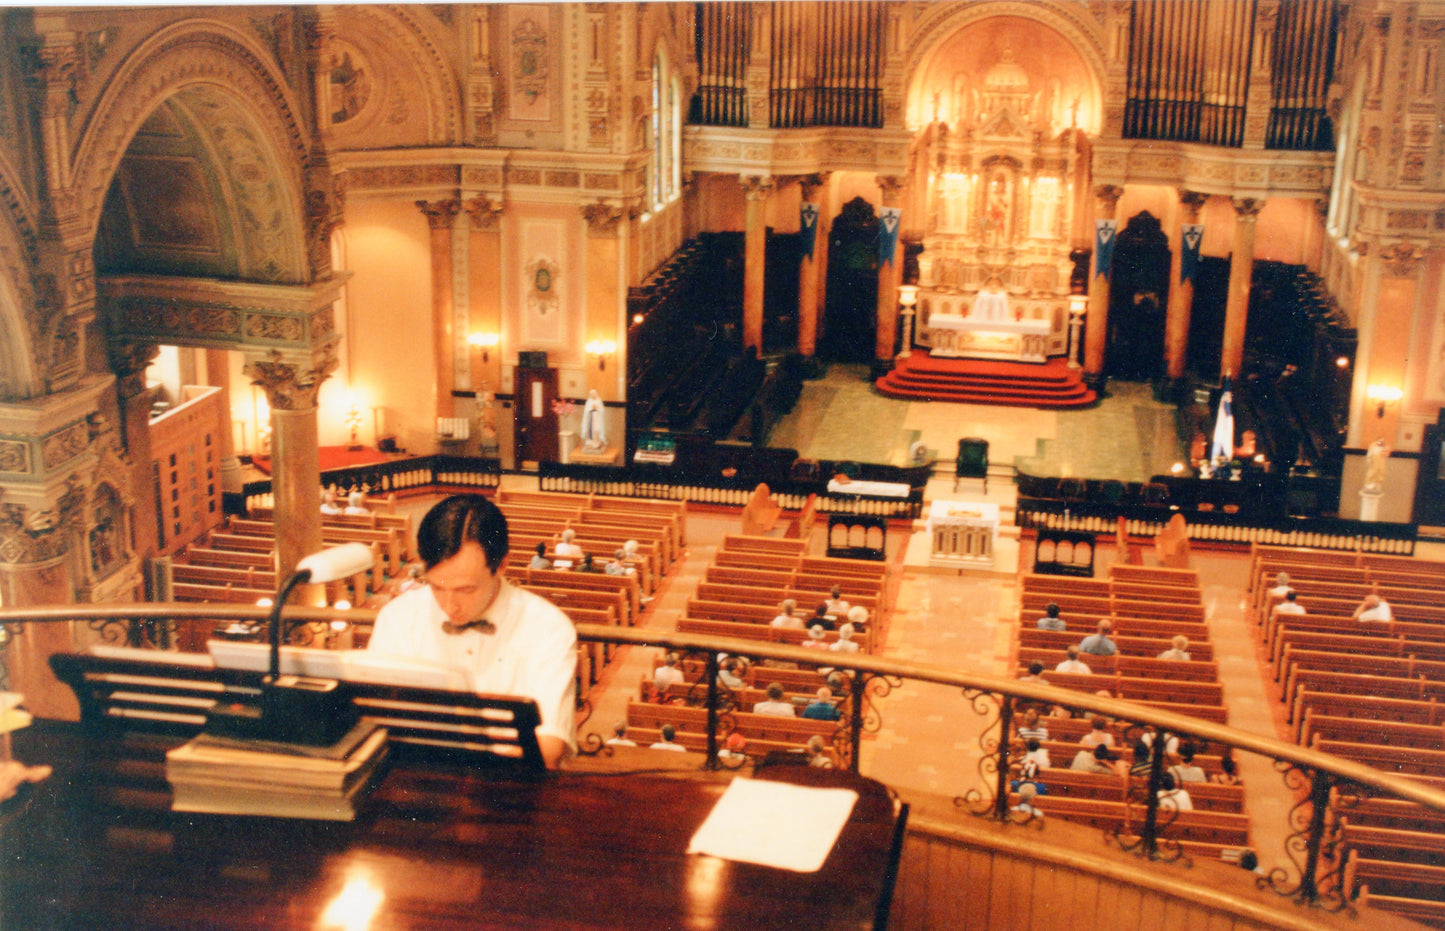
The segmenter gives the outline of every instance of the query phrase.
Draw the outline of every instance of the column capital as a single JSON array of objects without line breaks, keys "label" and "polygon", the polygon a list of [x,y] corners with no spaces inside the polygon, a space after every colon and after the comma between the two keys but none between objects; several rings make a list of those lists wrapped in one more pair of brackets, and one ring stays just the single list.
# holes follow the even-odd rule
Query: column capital
[{"label": "column capital", "polygon": [[884,206],[897,206],[902,192],[906,184],[906,178],[895,175],[876,175],[875,179],[881,191]]},{"label": "column capital", "polygon": [[270,350],[264,357],[247,359],[242,371],[265,391],[269,406],[274,410],[300,410],[316,407],[320,386],[338,365],[333,343],[309,357],[287,357],[277,350]]},{"label": "column capital", "polygon": [[1200,192],[1193,191],[1180,187],[1178,194],[1180,204],[1185,210],[1186,221],[1192,223],[1197,222],[1199,213],[1210,195]]},{"label": "column capital", "polygon": [[1396,242],[1379,248],[1377,255],[1385,274],[1391,277],[1402,278],[1411,278],[1416,275],[1425,256],[1425,250],[1418,245],[1407,242]]},{"label": "column capital", "polygon": [[587,224],[589,234],[596,235],[615,234],[623,217],[630,215],[624,207],[599,200],[595,202],[582,205],[581,210],[582,215]]},{"label": "column capital", "polygon": [[1232,197],[1231,203],[1235,212],[1237,219],[1254,221],[1265,205],[1265,200],[1261,198],[1239,197]]},{"label": "column capital", "polygon": [[824,171],[798,177],[804,200],[808,200],[816,194],[819,188],[826,186],[831,176],[831,172]]},{"label": "column capital", "polygon": [[110,367],[117,377],[119,394],[122,398],[133,396],[145,388],[143,376],[147,368],[159,356],[159,345],[152,343],[115,340],[107,343],[107,353]]},{"label": "column capital", "polygon": [[764,200],[774,188],[775,184],[774,178],[770,176],[740,176],[738,181],[747,200]]},{"label": "column capital", "polygon": [[1124,189],[1121,185],[1103,184],[1095,187],[1093,192],[1103,210],[1111,217],[1117,206],[1119,199],[1124,195]]},{"label": "column capital", "polygon": [[471,218],[472,226],[474,230],[493,231],[497,229],[500,217],[504,210],[504,205],[498,201],[493,201],[485,195],[480,194],[464,202],[463,208]]},{"label": "column capital", "polygon": [[438,201],[429,201],[419,200],[414,203],[427,219],[429,226],[433,231],[450,229],[454,220],[461,208],[459,201],[454,199]]}]

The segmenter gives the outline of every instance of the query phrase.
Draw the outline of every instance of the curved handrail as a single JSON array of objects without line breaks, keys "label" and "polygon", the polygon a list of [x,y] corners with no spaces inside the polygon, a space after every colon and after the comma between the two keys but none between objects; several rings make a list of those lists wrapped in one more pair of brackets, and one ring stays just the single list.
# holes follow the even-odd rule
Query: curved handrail
[{"label": "curved handrail", "polygon": [[[1338,756],[1150,706],[1036,683],[960,672],[936,665],[882,659],[864,654],[828,653],[825,662],[812,649],[709,635],[630,629],[585,623],[575,625],[580,640],[735,654],[861,671],[872,675],[886,675],[1051,704],[1060,704],[1200,738],[1283,761],[1305,769],[1328,772],[1342,779],[1445,812],[1445,791]],[[0,625],[41,621],[195,619],[268,620],[272,608],[246,605],[135,603],[123,605],[72,605],[0,609]],[[357,624],[375,621],[376,610],[286,607],[282,618],[294,622],[325,622],[341,618]]]}]

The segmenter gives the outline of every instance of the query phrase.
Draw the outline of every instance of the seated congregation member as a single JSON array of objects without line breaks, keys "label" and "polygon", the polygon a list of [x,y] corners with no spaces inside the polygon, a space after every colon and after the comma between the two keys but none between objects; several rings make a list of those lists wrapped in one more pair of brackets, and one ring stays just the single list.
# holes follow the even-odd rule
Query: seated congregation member
[{"label": "seated congregation member", "polygon": [[718,684],[730,689],[741,689],[746,687],[746,682],[742,675],[744,667],[742,661],[737,659],[729,659],[720,656],[720,663],[717,678]]},{"label": "seated congregation member", "polygon": [[1171,773],[1166,771],[1161,778],[1161,787],[1158,792],[1160,808],[1171,808],[1179,812],[1193,811],[1192,800],[1187,790],[1178,786],[1177,781]]},{"label": "seated congregation member", "polygon": [[1032,682],[1040,684],[1048,684],[1042,674],[1044,670],[1044,663],[1037,661],[1032,661],[1029,666],[1026,674],[1020,676],[1018,681],[1025,682]]},{"label": "seated congregation member", "polygon": [[1362,622],[1387,622],[1392,620],[1392,612],[1388,603],[1377,594],[1373,593],[1366,596],[1353,614],[1353,619]]},{"label": "seated congregation member", "polygon": [[838,639],[829,646],[830,650],[837,652],[858,652],[860,648],[858,644],[851,639],[854,633],[854,626],[850,623],[845,623],[838,630]]},{"label": "seated congregation member", "polygon": [[1108,729],[1108,721],[1103,716],[1095,715],[1091,718],[1091,730],[1079,738],[1079,744],[1083,747],[1089,749],[1101,745],[1112,748],[1114,744],[1114,736]]},{"label": "seated congregation member", "polygon": [[345,510],[343,505],[339,501],[337,493],[334,488],[326,488],[323,493],[323,497],[320,510],[323,515],[333,516],[344,514]]},{"label": "seated congregation member", "polygon": [[1080,648],[1076,646],[1068,646],[1066,650],[1066,658],[1057,665],[1055,671],[1063,673],[1080,674],[1091,674],[1092,670],[1087,664],[1080,660]]},{"label": "seated congregation member", "polygon": [[1211,775],[1209,781],[1216,784],[1227,785],[1241,785],[1242,781],[1238,773],[1237,764],[1231,754],[1227,753],[1220,760],[1220,772]]},{"label": "seated congregation member", "polygon": [[454,495],[439,502],[424,516],[417,531],[417,550],[426,569],[427,586],[399,594],[379,611],[367,649],[382,654],[430,661],[457,668],[469,675],[476,692],[531,698],[536,701],[542,718],[536,735],[547,766],[555,768],[569,752],[574,752],[576,637],[573,623],[555,605],[535,594],[512,585],[503,576],[509,546],[507,520],[490,500],[480,495]]},{"label": "seated congregation member", "polygon": [[1037,620],[1037,630],[1062,631],[1066,630],[1066,622],[1059,616],[1061,608],[1055,603],[1049,603],[1045,609],[1045,615]]},{"label": "seated congregation member", "polygon": [[771,626],[786,629],[801,629],[805,626],[802,618],[795,615],[796,603],[795,599],[785,599],[779,606],[779,613],[771,620]]},{"label": "seated congregation member", "polygon": [[683,682],[685,677],[682,670],[678,668],[679,656],[675,653],[670,652],[664,656],[662,664],[655,669],[653,675],[653,686],[660,699],[670,687]]},{"label": "seated congregation member", "polygon": [[1188,661],[1192,658],[1188,650],[1189,642],[1187,637],[1183,635],[1175,635],[1171,641],[1172,649],[1163,651],[1158,654],[1159,659],[1178,661]]},{"label": "seated congregation member", "polygon": [[829,616],[826,602],[818,605],[815,610],[814,615],[807,619],[806,623],[808,627],[816,626],[820,626],[826,631],[831,631],[835,629],[836,625],[834,619]]},{"label": "seated congregation member", "polygon": [[1029,738],[1025,745],[1025,752],[1022,762],[1022,777],[1026,779],[1034,777],[1040,769],[1049,769],[1052,765],[1048,749],[1041,746],[1041,741],[1037,738]]},{"label": "seated congregation member", "polygon": [[1026,741],[1030,739],[1047,740],[1049,732],[1046,727],[1040,724],[1040,715],[1038,709],[1034,707],[1028,707],[1023,711],[1021,719],[1016,729],[1017,736]]},{"label": "seated congregation member", "polygon": [[1110,636],[1112,632],[1112,625],[1109,620],[1103,619],[1098,622],[1097,632],[1083,639],[1078,646],[1079,652],[1087,654],[1105,656],[1114,655],[1117,651],[1117,646]]},{"label": "seated congregation member", "polygon": [[569,559],[581,559],[584,554],[582,547],[574,542],[576,533],[571,527],[563,530],[560,540],[555,547],[554,551],[558,557]]},{"label": "seated congregation member", "polygon": [[1032,818],[1043,818],[1046,814],[1032,804],[1038,793],[1037,786],[1032,782],[1022,782],[1018,787],[1017,792],[1020,803],[1011,807],[1013,811],[1028,815]]},{"label": "seated congregation member", "polygon": [[810,767],[819,768],[834,768],[834,764],[826,752],[826,744],[823,738],[818,735],[811,736],[806,745],[809,759],[808,763]]},{"label": "seated congregation member", "polygon": [[841,587],[836,584],[831,587],[830,596],[823,604],[826,609],[824,613],[837,617],[845,616],[850,608],[849,603],[841,597]]},{"label": "seated congregation member", "polygon": [[1294,590],[1290,584],[1290,578],[1287,572],[1282,571],[1277,573],[1274,580],[1275,584],[1267,592],[1267,594],[1274,597],[1283,598]]},{"label": "seated congregation member", "polygon": [[604,566],[604,572],[608,575],[618,576],[627,574],[628,570],[625,560],[625,554],[623,549],[619,548],[614,553],[614,558]]},{"label": "seated congregation member", "polygon": [[827,649],[828,645],[825,639],[825,629],[820,625],[814,624],[808,628],[809,638],[802,643],[802,647],[817,649]]},{"label": "seated congregation member", "polygon": [[739,761],[747,759],[745,751],[746,739],[741,733],[734,731],[726,738],[723,747],[719,749],[718,754],[719,759]]},{"label": "seated congregation member", "polygon": [[1194,762],[1196,747],[1192,741],[1186,741],[1181,743],[1179,750],[1180,763],[1168,768],[1167,772],[1173,775],[1176,782],[1181,785],[1193,782],[1207,782],[1207,777],[1204,770]]},{"label": "seated congregation member", "polygon": [[347,515],[367,515],[371,512],[365,505],[366,497],[365,493],[361,491],[353,491],[348,496],[348,503],[342,512]]},{"label": "seated congregation member", "polygon": [[544,570],[552,568],[553,564],[546,556],[546,546],[545,542],[537,542],[534,554],[529,563],[529,569]]},{"label": "seated congregation member", "polygon": [[864,607],[860,605],[855,605],[848,610],[846,614],[847,623],[851,624],[856,631],[862,628],[868,621],[868,610]]},{"label": "seated congregation member", "polygon": [[837,721],[841,717],[838,709],[832,700],[833,696],[832,690],[826,685],[819,688],[815,700],[809,703],[802,711],[801,717],[815,720],[830,721]]},{"label": "seated congregation member", "polygon": [[661,740],[649,745],[649,749],[657,750],[680,751],[685,751],[686,748],[679,743],[675,742],[675,727],[671,724],[663,724],[660,730],[660,734]]},{"label": "seated congregation member", "polygon": [[796,711],[792,702],[786,700],[783,686],[776,681],[768,685],[765,691],[765,700],[755,703],[752,710],[754,713],[784,717],[796,717]]},{"label": "seated congregation member", "polygon": [[1077,752],[1070,766],[1071,770],[1108,775],[1119,774],[1117,766],[1120,761],[1107,746],[1101,744],[1089,749],[1082,749]]},{"label": "seated congregation member", "polygon": [[1152,748],[1150,742],[1145,741],[1142,736],[1135,740],[1133,747],[1133,761],[1129,771],[1131,776],[1147,776],[1152,766]]},{"label": "seated congregation member", "polygon": [[1297,602],[1297,594],[1293,589],[1284,594],[1283,598],[1272,610],[1272,615],[1303,615],[1307,613],[1305,607]]},{"label": "seated congregation member", "polygon": [[620,721],[614,727],[614,736],[605,741],[605,746],[613,746],[636,747],[636,742],[626,737],[628,726],[627,721]]}]

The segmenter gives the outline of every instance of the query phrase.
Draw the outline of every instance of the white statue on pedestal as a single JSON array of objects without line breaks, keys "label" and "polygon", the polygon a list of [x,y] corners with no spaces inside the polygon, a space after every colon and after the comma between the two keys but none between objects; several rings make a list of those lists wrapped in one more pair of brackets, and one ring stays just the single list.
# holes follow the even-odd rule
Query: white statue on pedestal
[{"label": "white statue on pedestal", "polygon": [[581,417],[580,434],[585,450],[601,450],[606,446],[604,406],[596,390],[591,390],[584,405]]},{"label": "white statue on pedestal", "polygon": [[1383,439],[1376,439],[1366,452],[1365,461],[1365,475],[1362,489],[1367,492],[1382,493],[1390,452]]}]

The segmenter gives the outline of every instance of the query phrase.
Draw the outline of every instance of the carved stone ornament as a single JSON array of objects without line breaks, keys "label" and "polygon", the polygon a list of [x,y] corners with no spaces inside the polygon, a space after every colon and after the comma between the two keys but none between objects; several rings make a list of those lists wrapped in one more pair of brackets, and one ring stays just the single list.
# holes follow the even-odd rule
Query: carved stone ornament
[{"label": "carved stone ornament", "polygon": [[53,506],[40,509],[30,508],[23,504],[11,503],[0,504],[0,564],[14,566],[50,562],[63,557],[68,551],[70,534],[63,531],[80,517],[85,494],[77,476],[66,479],[65,488]]},{"label": "carved stone ornament", "polygon": [[278,350],[271,350],[266,359],[247,361],[243,372],[265,391],[270,408],[281,410],[302,410],[315,407],[320,386],[338,364],[333,345],[329,345],[314,357],[308,367],[288,360]]},{"label": "carved stone ornament", "polygon": [[586,204],[581,208],[583,216],[588,225],[589,232],[593,234],[605,234],[615,232],[624,214],[623,207],[608,204],[602,201]]},{"label": "carved stone ornament", "polygon": [[1261,211],[1265,205],[1265,200],[1257,198],[1244,198],[1236,197],[1231,200],[1237,219],[1255,219]]},{"label": "carved stone ornament", "polygon": [[525,266],[524,271],[526,278],[527,304],[529,312],[539,317],[544,317],[557,310],[560,305],[558,286],[561,272],[559,264],[546,257],[539,256]]},{"label": "carved stone ornament", "polygon": [[749,200],[760,200],[765,199],[774,187],[774,179],[769,176],[744,176],[739,178],[739,182],[743,190],[745,198]]},{"label": "carved stone ornament", "polygon": [[1099,200],[1101,206],[1106,213],[1111,214],[1117,208],[1117,204],[1124,192],[1123,187],[1118,185],[1105,184],[1094,187],[1094,195]]},{"label": "carved stone ornament", "polygon": [[1406,278],[1414,277],[1418,271],[1425,254],[1424,250],[1415,244],[1404,242],[1396,242],[1380,248],[1378,255],[1385,273],[1391,277]]},{"label": "carved stone ornament", "polygon": [[429,226],[432,230],[441,230],[450,229],[454,219],[461,208],[460,203],[456,200],[435,201],[431,202],[420,200],[414,202],[427,218]]},{"label": "carved stone ornament", "polygon": [[504,205],[499,201],[493,201],[486,196],[480,194],[464,202],[464,208],[470,217],[474,230],[496,230],[501,214],[504,210]]}]

